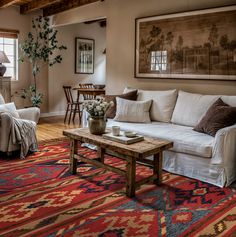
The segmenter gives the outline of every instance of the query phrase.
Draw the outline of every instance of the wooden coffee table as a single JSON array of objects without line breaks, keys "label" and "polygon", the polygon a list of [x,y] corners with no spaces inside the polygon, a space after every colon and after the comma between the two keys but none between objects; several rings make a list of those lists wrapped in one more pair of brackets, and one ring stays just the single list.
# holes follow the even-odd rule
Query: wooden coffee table
[{"label": "wooden coffee table", "polygon": [[[134,197],[136,188],[144,184],[152,181],[158,185],[162,182],[162,155],[163,151],[172,147],[173,143],[165,140],[146,137],[142,141],[128,145],[123,144],[105,139],[101,136],[90,134],[88,128],[80,128],[76,129],[63,130],[63,135],[64,135],[70,138],[70,171],[72,174],[76,174],[77,164],[77,159],[82,161],[93,165],[119,174],[125,177],[127,181],[126,188],[126,195],[129,197]],[[119,157],[123,159],[127,162],[125,171],[120,169],[104,163],[104,155],[106,151],[113,152]],[[98,159],[96,160],[88,158],[78,152],[78,142],[83,143],[88,143],[93,144],[97,146]],[[153,168],[153,174],[148,177],[136,182],[136,163],[138,160],[144,164],[151,165]],[[145,158],[152,155],[154,156],[153,161]]]}]

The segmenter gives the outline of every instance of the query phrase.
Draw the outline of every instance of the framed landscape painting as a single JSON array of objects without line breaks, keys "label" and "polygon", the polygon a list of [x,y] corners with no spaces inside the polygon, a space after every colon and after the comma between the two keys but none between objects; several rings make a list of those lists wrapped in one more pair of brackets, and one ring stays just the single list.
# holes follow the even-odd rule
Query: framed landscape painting
[{"label": "framed landscape painting", "polygon": [[135,77],[140,78],[162,78],[185,79],[229,80],[236,80],[236,5],[226,7],[195,11],[165,15],[141,18],[136,19],[135,60]]},{"label": "framed landscape painting", "polygon": [[94,72],[94,41],[93,39],[77,38],[75,40],[75,73],[82,74],[93,74]]}]

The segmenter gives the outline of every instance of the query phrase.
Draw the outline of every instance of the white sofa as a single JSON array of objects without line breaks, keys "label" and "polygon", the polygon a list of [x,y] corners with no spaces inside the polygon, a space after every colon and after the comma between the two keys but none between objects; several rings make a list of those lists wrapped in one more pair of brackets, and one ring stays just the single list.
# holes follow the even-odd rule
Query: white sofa
[{"label": "white sofa", "polygon": [[[6,112],[1,112],[0,110],[0,151],[3,152],[11,152],[20,149],[20,145],[16,144],[13,144],[10,138],[11,129],[13,121],[11,116]],[[40,116],[40,109],[35,107],[31,107],[31,108],[18,109],[16,111],[19,116],[19,118],[33,121],[37,124]],[[0,105],[5,103],[4,99],[0,93]]]},{"label": "white sofa", "polygon": [[[223,101],[231,106],[236,107],[236,96],[205,95],[189,93],[175,90],[163,91],[151,91],[138,90],[138,101],[152,99],[153,101],[150,111],[151,123],[140,123],[120,122],[109,119],[107,125],[109,127],[116,125],[120,126],[122,130],[131,130],[139,133],[145,135],[158,138],[166,139],[175,142],[172,149],[164,152],[163,169],[170,172],[201,180],[221,187],[230,185],[236,178],[236,124],[232,126],[224,128],[218,131],[215,137],[194,131],[193,128],[201,119],[209,108],[220,96]],[[131,89],[125,89],[125,93]]]}]

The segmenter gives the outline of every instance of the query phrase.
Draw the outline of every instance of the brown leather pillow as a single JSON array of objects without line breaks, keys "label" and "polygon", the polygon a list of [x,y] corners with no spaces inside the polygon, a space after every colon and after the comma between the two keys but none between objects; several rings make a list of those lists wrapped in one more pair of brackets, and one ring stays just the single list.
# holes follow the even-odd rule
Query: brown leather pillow
[{"label": "brown leather pillow", "polygon": [[124,94],[118,95],[105,95],[104,98],[106,99],[104,100],[108,102],[113,101],[114,105],[107,110],[106,114],[107,118],[111,118],[113,119],[115,117],[116,113],[116,97],[117,97],[129,100],[136,101],[137,99],[137,90],[135,90]]},{"label": "brown leather pillow", "polygon": [[199,132],[208,134],[212,136],[215,136],[216,132],[221,129],[235,124],[236,122],[236,107],[232,107],[225,103],[219,98],[215,103],[213,103],[199,123],[194,127],[194,130]]}]

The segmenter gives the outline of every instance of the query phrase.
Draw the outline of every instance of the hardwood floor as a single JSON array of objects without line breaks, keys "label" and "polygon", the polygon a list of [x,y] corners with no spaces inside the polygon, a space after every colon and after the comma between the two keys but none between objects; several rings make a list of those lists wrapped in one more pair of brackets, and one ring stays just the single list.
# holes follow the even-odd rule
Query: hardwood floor
[{"label": "hardwood floor", "polygon": [[54,117],[40,118],[40,120],[37,126],[37,138],[39,142],[41,141],[58,138],[62,138],[63,136],[62,134],[63,130],[73,128],[78,128],[80,127],[79,122],[77,119],[74,124],[71,121],[70,125],[66,124],[64,124],[64,116],[56,116]]}]

